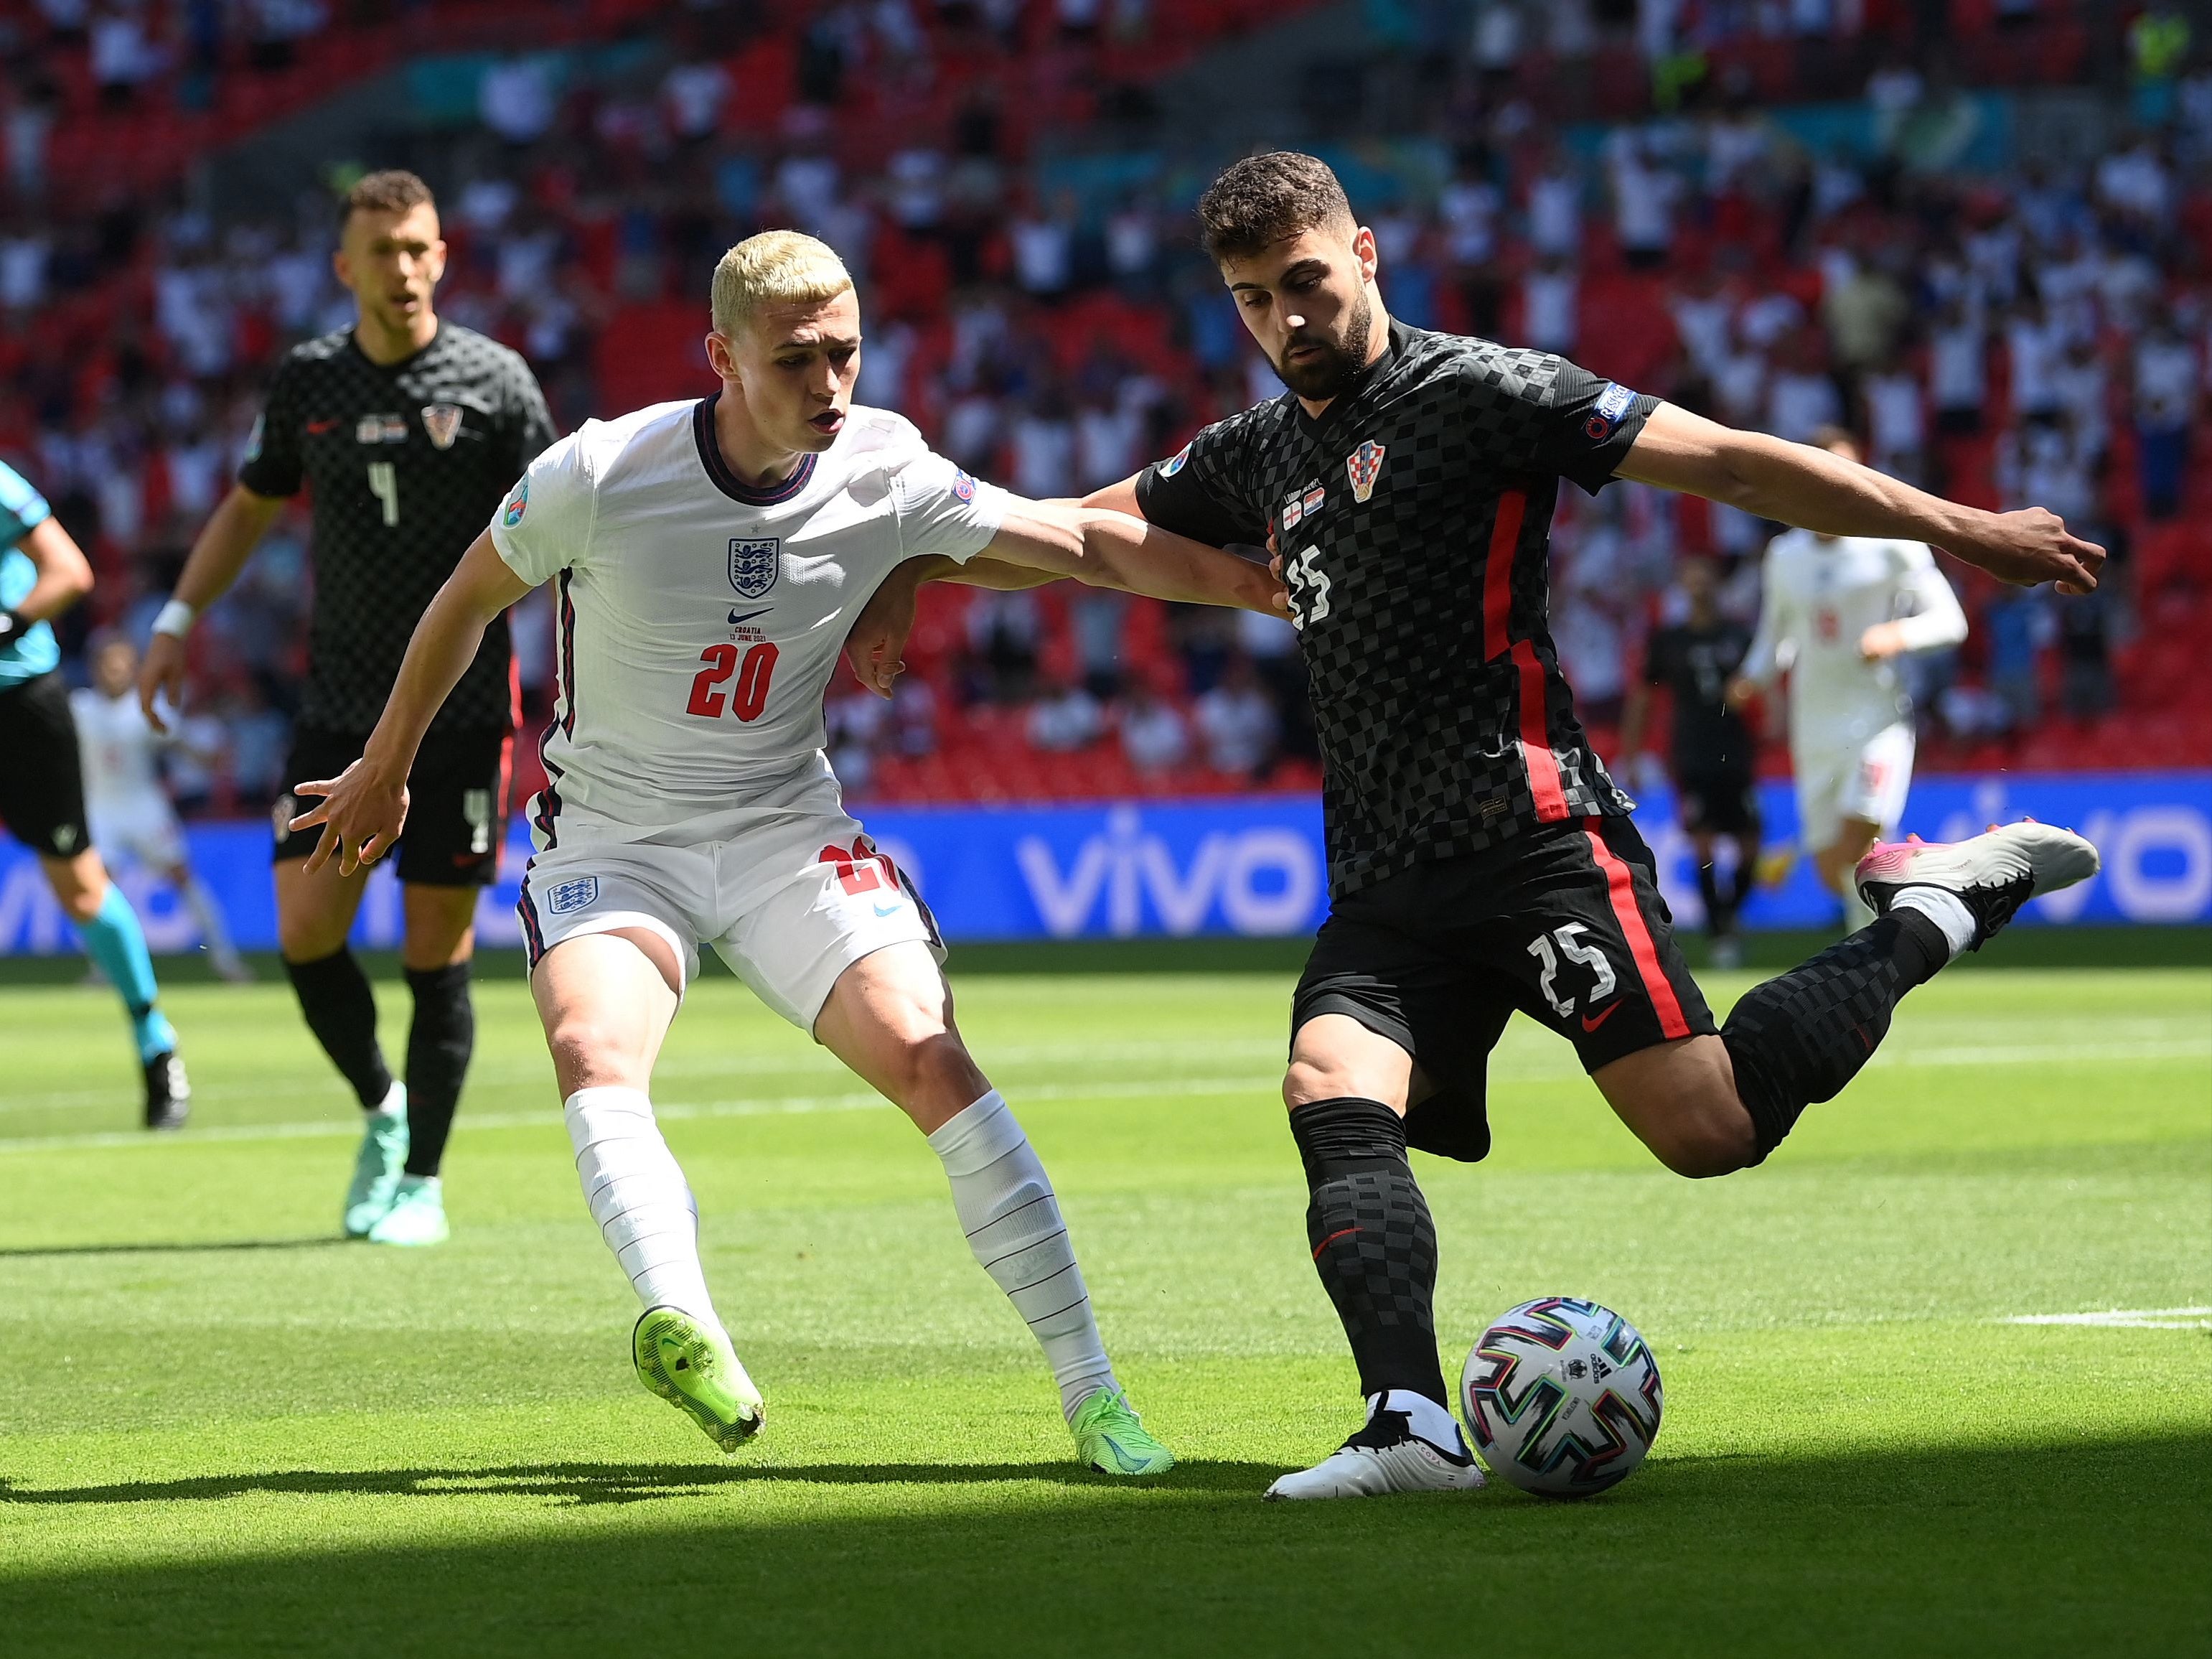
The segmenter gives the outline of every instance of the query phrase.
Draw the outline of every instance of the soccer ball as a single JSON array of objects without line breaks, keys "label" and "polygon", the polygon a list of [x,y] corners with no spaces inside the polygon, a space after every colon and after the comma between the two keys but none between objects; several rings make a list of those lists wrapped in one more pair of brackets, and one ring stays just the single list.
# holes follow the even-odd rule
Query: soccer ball
[{"label": "soccer ball", "polygon": [[1523,1303],[1504,1314],[1485,1332],[1466,1360],[1461,1383],[1461,1406],[1481,1457],[1492,1471],[1532,1494],[1565,1498],[1591,1496],[1620,1482],[1641,1463],[1661,1425],[1662,1390],[1656,1362],[1639,1333],[1620,1315],[1592,1301],[1549,1296]]}]

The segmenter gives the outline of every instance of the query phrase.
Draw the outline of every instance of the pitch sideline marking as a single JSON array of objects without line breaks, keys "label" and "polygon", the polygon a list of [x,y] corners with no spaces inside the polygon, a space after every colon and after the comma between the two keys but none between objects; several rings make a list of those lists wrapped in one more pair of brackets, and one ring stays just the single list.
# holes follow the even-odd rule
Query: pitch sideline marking
[{"label": "pitch sideline marking", "polygon": [[2015,1326],[2052,1326],[2081,1328],[2212,1330],[2212,1306],[2196,1306],[2152,1310],[2116,1310],[2064,1314],[2014,1316],[1997,1322]]}]

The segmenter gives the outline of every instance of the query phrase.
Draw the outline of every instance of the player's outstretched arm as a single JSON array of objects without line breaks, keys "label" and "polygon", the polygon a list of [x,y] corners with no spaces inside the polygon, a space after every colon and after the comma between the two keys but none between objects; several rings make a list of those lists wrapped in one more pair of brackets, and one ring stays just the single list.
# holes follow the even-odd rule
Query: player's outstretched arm
[{"label": "player's outstretched arm", "polygon": [[2008,583],[2028,587],[2052,580],[2063,592],[2083,594],[2096,587],[2105,550],[2069,533],[2060,516],[2038,507],[1998,514],[1950,502],[1826,451],[1728,427],[1663,402],[1650,414],[1616,475],[1698,495],[1825,535],[1893,538],[1926,542]]},{"label": "player's outstretched arm", "polygon": [[1155,599],[1278,613],[1286,609],[1281,586],[1266,567],[1178,535],[1124,513],[1088,507],[1016,500],[1011,505],[998,534],[978,556]]},{"label": "player's outstretched arm", "polygon": [[235,484],[213,513],[193,544],[170,601],[156,620],[140,672],[138,690],[142,708],[156,732],[167,730],[158,704],[164,700],[173,708],[181,707],[186,659],[185,637],[193,620],[229,589],[284,502],[284,497],[263,495]]},{"label": "player's outstretched arm", "polygon": [[496,552],[488,531],[473,542],[417,623],[381,717],[359,758],[336,780],[295,781],[292,790],[301,797],[321,797],[320,804],[291,819],[293,831],[320,825],[322,833],[305,867],[313,872],[337,855],[342,874],[373,862],[398,838],[408,805],[405,781],[421,741],[436,712],[477,655],[485,628],[495,617],[527,593],[532,585],[517,575]]}]

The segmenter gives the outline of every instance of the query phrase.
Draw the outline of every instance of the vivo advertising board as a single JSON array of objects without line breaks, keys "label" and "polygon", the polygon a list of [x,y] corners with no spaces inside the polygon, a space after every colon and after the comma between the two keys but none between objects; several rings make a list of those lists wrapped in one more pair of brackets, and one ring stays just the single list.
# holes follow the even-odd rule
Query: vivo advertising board
[{"label": "vivo advertising board", "polygon": [[[1318,804],[1309,797],[1258,796],[1199,802],[861,809],[879,844],[913,873],[950,939],[1096,939],[1150,936],[1310,934],[1327,911],[1327,881]],[[2078,829],[2100,847],[2106,867],[2094,881],[2030,905],[2021,920],[2029,925],[2212,923],[2212,773],[1929,777],[1915,782],[1905,823],[1932,840],[1950,840],[2025,814]],[[226,908],[241,947],[273,949],[275,924],[265,822],[194,825],[188,834],[196,866]],[[0,839],[0,954],[49,953],[75,950],[74,936],[32,857],[13,840]],[[1661,861],[1662,885],[1680,925],[1695,928],[1702,921],[1689,848],[1665,792],[1648,791],[1638,821]],[[1802,860],[1784,885],[1755,896],[1743,919],[1751,928],[1827,927],[1838,909]],[[119,874],[157,953],[192,949],[197,930],[172,891],[146,872],[125,866]],[[520,943],[513,907],[527,848],[519,832],[477,913],[482,943],[495,946]],[[400,895],[388,866],[371,878],[354,938],[362,947],[395,946],[400,935]],[[1786,783],[1762,788],[1769,844],[1795,835],[1795,805]]]}]

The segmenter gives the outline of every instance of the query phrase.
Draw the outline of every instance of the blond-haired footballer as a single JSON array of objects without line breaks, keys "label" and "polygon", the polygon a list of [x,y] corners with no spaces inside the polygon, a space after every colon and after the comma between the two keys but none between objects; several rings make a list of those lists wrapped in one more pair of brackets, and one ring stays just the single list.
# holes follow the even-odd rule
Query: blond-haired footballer
[{"label": "blond-haired footballer", "polygon": [[[714,272],[708,353],[720,392],[586,425],[532,463],[426,613],[363,757],[337,779],[297,785],[325,801],[296,822],[323,827],[315,861],[373,862],[402,830],[410,757],[488,621],[538,583],[557,585],[559,699],[520,908],[533,978],[586,1199],[644,1306],[632,1343],[639,1376],[729,1449],[759,1428],[763,1406],[717,1316],[701,1267],[691,1194],[653,1119],[651,1069],[706,942],[756,991],[908,1114],[944,1163],[962,1229],[1043,1348],[1083,1462],[1109,1474],[1150,1475],[1174,1461],[1130,1408],[1103,1346],[1066,1225],[1046,1172],[1007,1103],[976,1066],[957,1032],[935,926],[910,882],[846,811],[823,750],[823,696],[852,623],[890,571],[906,561],[1000,563],[1175,600],[1275,610],[1279,589],[1262,568],[1110,512],[1030,502],[962,473],[898,415],[850,404],[862,349],[859,298],[836,254],[811,237],[772,231],[732,247]],[[863,659],[854,665],[880,689],[896,666]]]}]

